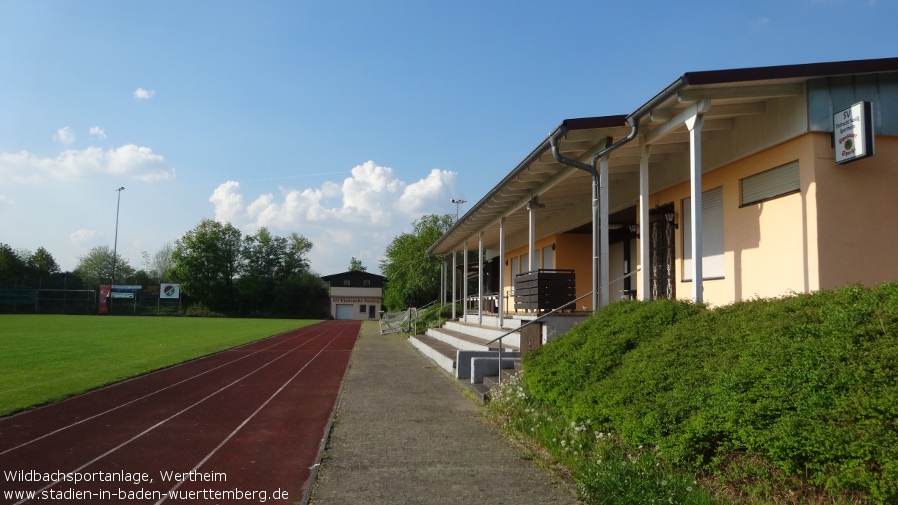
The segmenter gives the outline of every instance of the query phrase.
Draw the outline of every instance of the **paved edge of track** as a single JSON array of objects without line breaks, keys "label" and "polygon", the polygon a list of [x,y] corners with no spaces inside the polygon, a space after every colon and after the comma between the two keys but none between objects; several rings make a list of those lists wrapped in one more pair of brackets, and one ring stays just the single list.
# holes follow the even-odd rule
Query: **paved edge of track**
[{"label": "paved edge of track", "polygon": [[359,339],[362,337],[362,326],[360,325],[359,331],[344,372],[337,395],[321,439],[317,455],[306,484],[302,500],[297,503],[300,505],[308,505],[314,488],[322,461],[325,452],[332,432],[334,421],[343,397],[344,390],[349,372],[353,364]]}]

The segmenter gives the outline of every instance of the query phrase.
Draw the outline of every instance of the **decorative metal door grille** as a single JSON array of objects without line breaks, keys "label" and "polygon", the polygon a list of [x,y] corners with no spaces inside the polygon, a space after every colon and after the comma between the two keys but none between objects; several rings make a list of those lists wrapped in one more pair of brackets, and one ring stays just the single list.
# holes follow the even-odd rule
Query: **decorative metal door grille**
[{"label": "decorative metal door grille", "polygon": [[662,220],[650,223],[650,271],[651,299],[675,299],[675,236],[673,223]]}]

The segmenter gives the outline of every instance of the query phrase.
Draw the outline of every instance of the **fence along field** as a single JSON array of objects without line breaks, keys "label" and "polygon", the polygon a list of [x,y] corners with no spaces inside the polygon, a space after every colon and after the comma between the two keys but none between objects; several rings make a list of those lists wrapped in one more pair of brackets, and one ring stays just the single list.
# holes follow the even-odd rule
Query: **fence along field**
[{"label": "fence along field", "polygon": [[[28,289],[22,288],[0,289],[0,313],[67,314],[96,314],[108,307],[109,313],[121,315],[148,315],[152,314],[177,315],[182,308],[182,300],[176,283],[144,286],[115,286],[113,290],[108,286],[102,286],[101,290],[45,288]],[[176,296],[160,295],[162,288],[174,286]]]},{"label": "fence along field", "polygon": [[90,290],[42,289],[2,289],[0,293],[0,313],[33,313],[56,314],[89,314],[96,313],[96,291]]}]

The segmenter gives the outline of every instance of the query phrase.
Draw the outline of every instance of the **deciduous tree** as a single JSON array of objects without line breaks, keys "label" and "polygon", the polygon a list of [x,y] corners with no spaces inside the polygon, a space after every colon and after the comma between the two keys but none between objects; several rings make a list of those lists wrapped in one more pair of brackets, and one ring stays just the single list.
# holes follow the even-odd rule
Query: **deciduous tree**
[{"label": "deciduous tree", "polygon": [[173,278],[182,284],[182,290],[213,311],[227,312],[235,308],[236,292],[234,282],[242,263],[242,233],[231,224],[205,219],[198,225],[176,241],[172,256],[174,264],[172,271]]},{"label": "deciduous tree", "polygon": [[135,271],[123,257],[115,255],[113,251],[107,246],[98,246],[93,248],[86,254],[79,257],[79,263],[74,272],[84,281],[84,285],[92,289],[97,289],[99,285],[112,282],[119,283],[134,275]]},{"label": "deciduous tree", "polygon": [[388,284],[384,294],[384,301],[389,310],[401,310],[408,307],[424,305],[438,298],[440,287],[440,263],[438,259],[428,255],[427,250],[454,224],[454,218],[451,214],[439,215],[425,215],[413,223],[413,231],[397,236],[388,246],[385,252],[385,259],[380,263],[381,271],[388,279]]},{"label": "deciduous tree", "polygon": [[44,247],[39,247],[36,251],[28,256],[26,263],[29,269],[36,275],[40,277],[45,276],[49,276],[60,272],[60,268],[59,266],[51,254]]},{"label": "deciduous tree", "polygon": [[27,266],[25,260],[10,246],[6,244],[0,243],[0,287],[15,287],[17,281],[24,277],[27,272]]},{"label": "deciduous tree", "polygon": [[361,260],[360,260],[353,256],[350,261],[350,263],[348,271],[367,271],[367,267],[362,264]]}]

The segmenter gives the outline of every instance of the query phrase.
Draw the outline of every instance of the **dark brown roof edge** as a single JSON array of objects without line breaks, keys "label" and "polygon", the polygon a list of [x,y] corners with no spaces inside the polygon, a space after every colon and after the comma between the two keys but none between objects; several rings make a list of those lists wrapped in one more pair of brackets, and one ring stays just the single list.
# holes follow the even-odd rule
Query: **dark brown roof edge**
[{"label": "dark brown roof edge", "polygon": [[608,116],[568,119],[565,119],[557,129],[563,127],[570,131],[579,130],[601,128],[609,128],[626,126],[626,115],[614,115]]},{"label": "dark brown roof edge", "polygon": [[691,85],[716,84],[736,82],[791,78],[803,78],[833,76],[837,75],[873,73],[888,71],[898,71],[898,58],[875,59],[774,66],[709,71],[689,72],[685,73],[683,77]]}]

